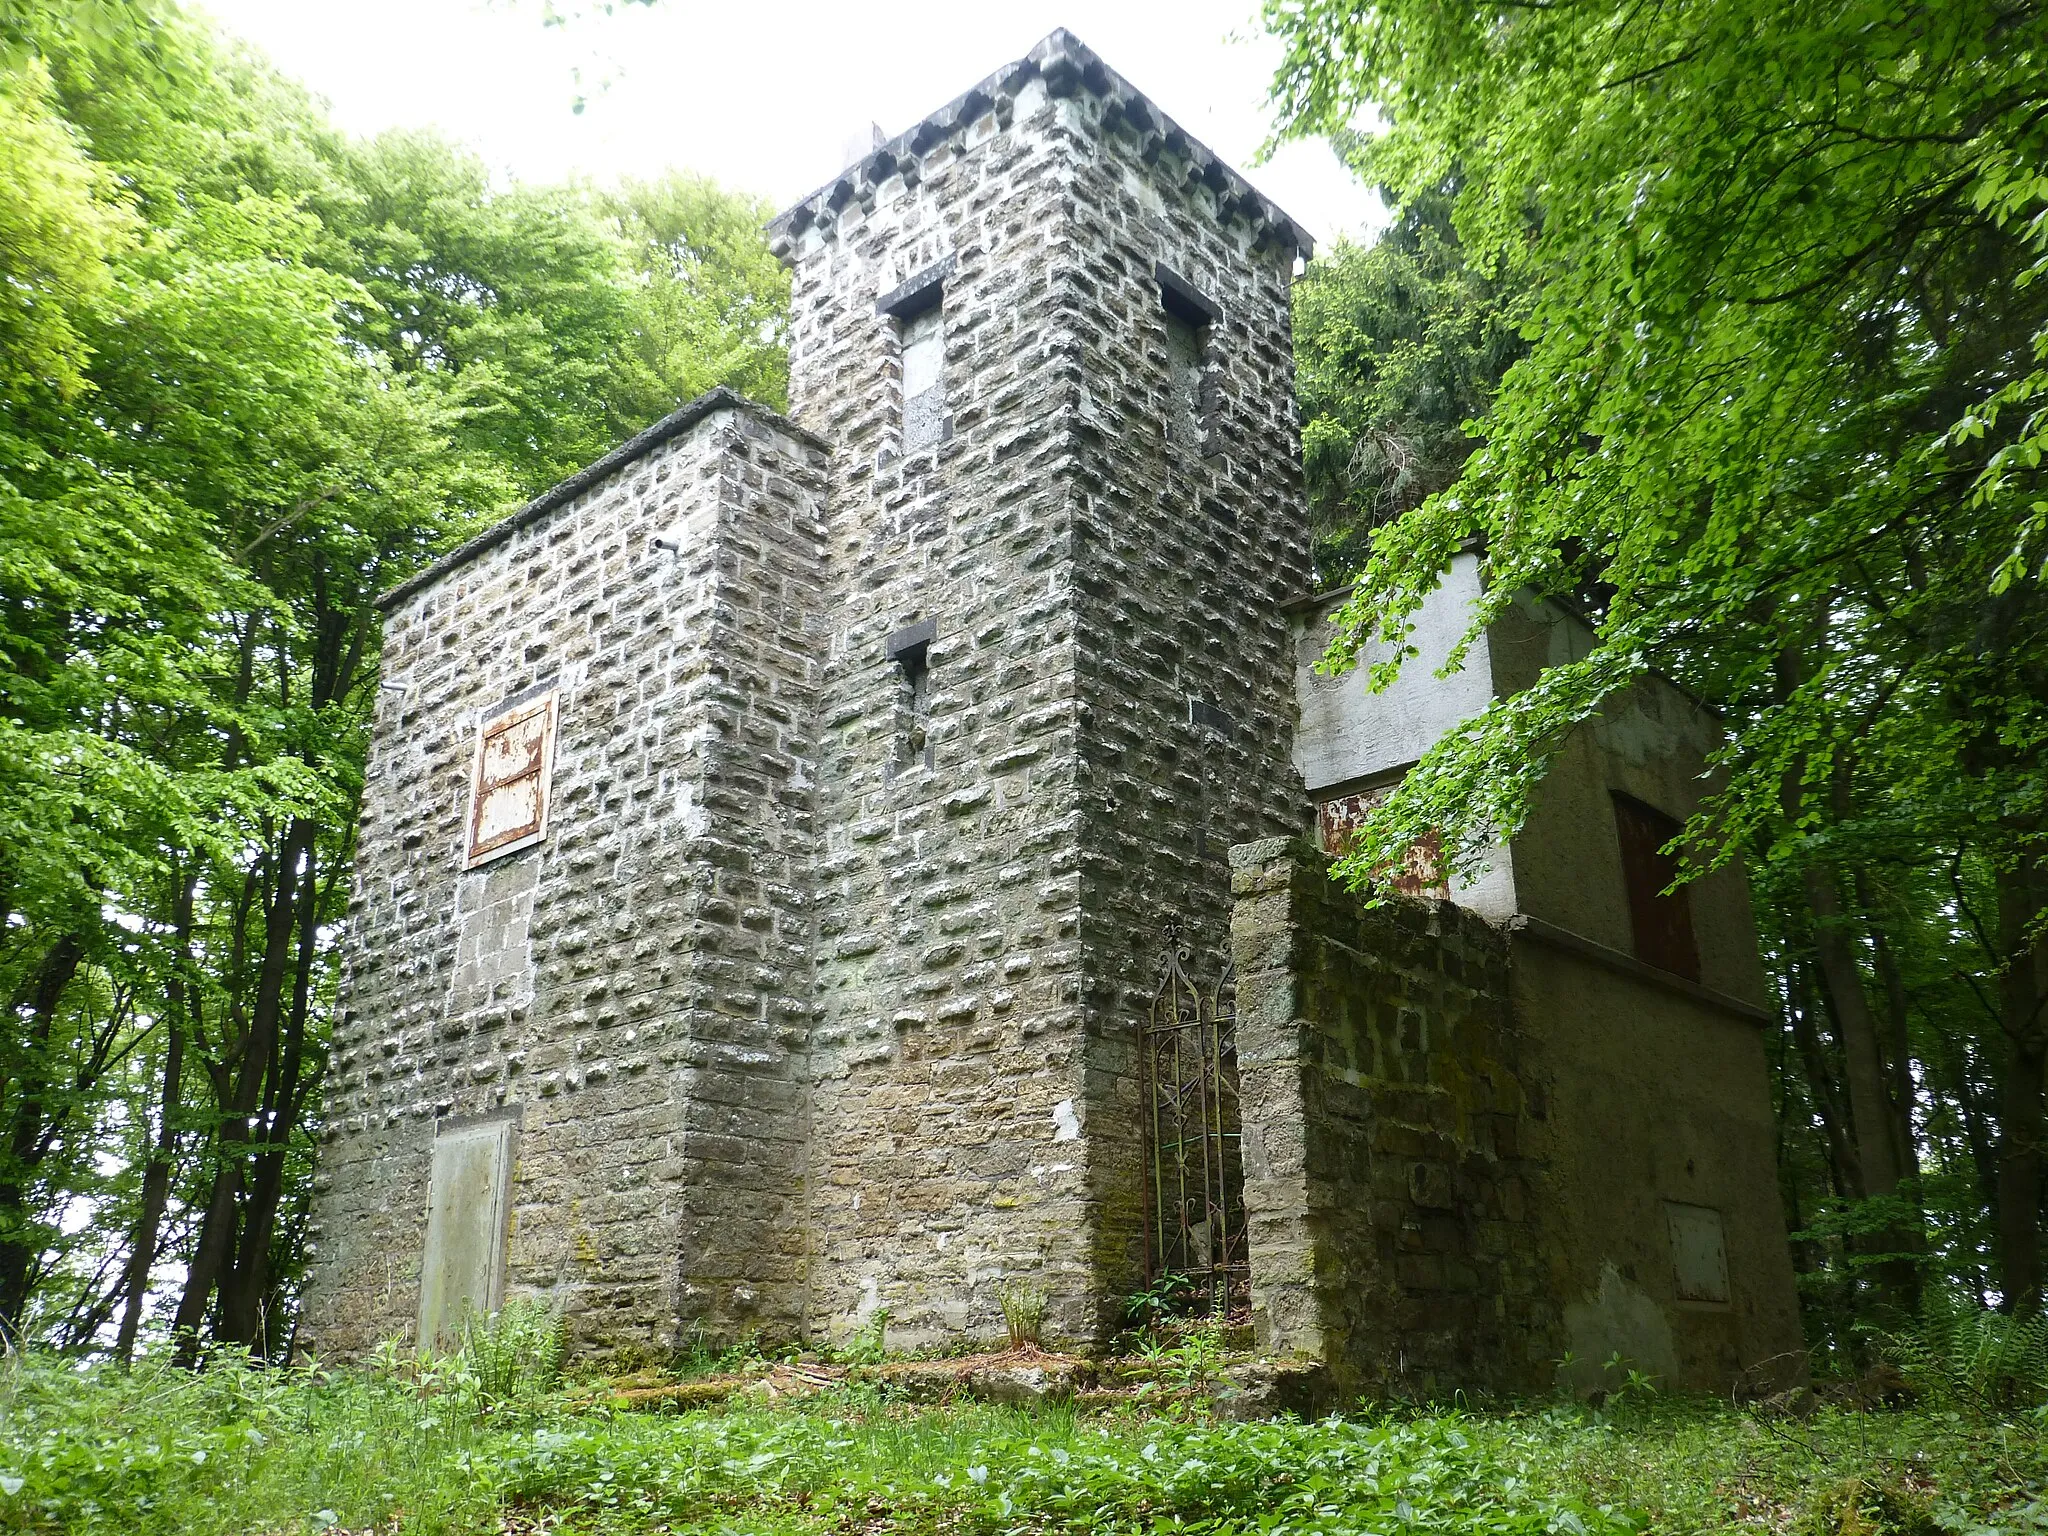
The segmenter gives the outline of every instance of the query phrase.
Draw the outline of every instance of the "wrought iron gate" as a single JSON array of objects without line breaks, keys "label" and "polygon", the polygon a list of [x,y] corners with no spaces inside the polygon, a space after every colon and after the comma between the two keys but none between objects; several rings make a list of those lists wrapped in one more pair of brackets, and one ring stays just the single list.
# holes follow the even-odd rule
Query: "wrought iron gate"
[{"label": "wrought iron gate", "polygon": [[1147,1279],[1151,1284],[1171,1274],[1189,1282],[1188,1301],[1200,1309],[1232,1313],[1249,1305],[1234,976],[1227,960],[1206,989],[1189,975],[1189,955],[1176,930],[1168,928],[1159,984],[1142,1035],[1147,1154]]}]

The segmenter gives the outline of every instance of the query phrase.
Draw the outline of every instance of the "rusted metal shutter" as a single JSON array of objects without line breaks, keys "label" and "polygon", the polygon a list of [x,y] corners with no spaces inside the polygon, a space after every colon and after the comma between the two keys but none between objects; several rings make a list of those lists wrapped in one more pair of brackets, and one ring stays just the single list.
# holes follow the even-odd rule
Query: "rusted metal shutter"
[{"label": "rusted metal shutter", "polygon": [[1691,921],[1688,892],[1683,888],[1666,892],[1678,873],[1678,861],[1662,850],[1681,832],[1679,822],[1638,801],[1618,793],[1613,796],[1636,957],[1642,961],[1697,983],[1700,977],[1699,955]]},{"label": "rusted metal shutter", "polygon": [[[1348,854],[1371,814],[1390,796],[1398,784],[1387,783],[1325,799],[1317,803],[1317,838],[1322,851],[1334,858]],[[1450,894],[1440,835],[1432,831],[1407,848],[1402,866],[1388,880],[1384,871],[1376,877],[1377,881],[1404,895],[1448,900]]]},{"label": "rusted metal shutter", "polygon": [[556,694],[551,692],[500,714],[482,727],[477,743],[468,829],[467,866],[472,867],[493,857],[539,841],[545,836],[556,723]]}]

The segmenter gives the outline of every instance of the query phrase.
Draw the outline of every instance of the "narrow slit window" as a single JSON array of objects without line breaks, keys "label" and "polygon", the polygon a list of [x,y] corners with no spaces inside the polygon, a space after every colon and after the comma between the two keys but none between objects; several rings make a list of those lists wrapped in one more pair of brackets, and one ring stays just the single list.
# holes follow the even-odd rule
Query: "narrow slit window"
[{"label": "narrow slit window", "polygon": [[943,439],[946,411],[943,317],[943,307],[937,304],[902,323],[902,433],[905,452],[933,446]]},{"label": "narrow slit window", "polygon": [[885,643],[885,655],[896,671],[898,734],[897,767],[933,766],[934,754],[929,738],[930,698],[930,646],[936,636],[936,620],[927,619],[892,633]]},{"label": "narrow slit window", "polygon": [[1207,327],[1195,325],[1169,311],[1165,323],[1170,376],[1169,439],[1179,445],[1199,451],[1204,445],[1206,424],[1202,398],[1207,344]]},{"label": "narrow slit window", "polygon": [[1168,371],[1167,441],[1208,456],[1220,448],[1218,387],[1213,332],[1222,312],[1215,304],[1162,263],[1155,268],[1163,313]]},{"label": "narrow slit window", "polygon": [[900,368],[900,430],[902,451],[909,453],[936,446],[950,436],[945,373],[944,288],[953,266],[950,259],[926,270],[878,301],[878,311],[894,321]]},{"label": "narrow slit window", "polygon": [[1663,850],[1682,830],[1677,820],[1618,792],[1613,798],[1636,958],[1693,982],[1700,980],[1700,962],[1690,914],[1689,893],[1685,887],[1668,890],[1680,872],[1677,860]]},{"label": "narrow slit window", "polygon": [[556,728],[557,694],[553,691],[508,709],[481,726],[475,748],[465,867],[472,867],[544,840],[546,833]]}]

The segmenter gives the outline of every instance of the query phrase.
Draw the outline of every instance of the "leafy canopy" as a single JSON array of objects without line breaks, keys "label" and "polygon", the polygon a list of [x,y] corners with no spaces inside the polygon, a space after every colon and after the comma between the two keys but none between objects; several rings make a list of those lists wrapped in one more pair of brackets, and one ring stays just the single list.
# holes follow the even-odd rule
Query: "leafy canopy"
[{"label": "leafy canopy", "polygon": [[1265,17],[1287,48],[1275,94],[1289,132],[1340,132],[1371,106],[1389,125],[1364,146],[1363,167],[1407,197],[1461,176],[1455,225],[1474,257],[1535,291],[1530,354],[1507,372],[1479,450],[1454,485],[1377,533],[1335,660],[1370,660],[1380,681],[1406,656],[1408,621],[1464,541],[1483,541],[1491,582],[1480,625],[1524,588],[1576,599],[1596,623],[1599,644],[1447,738],[1408,779],[1352,859],[1354,873],[1380,866],[1432,825],[1465,861],[1523,820],[1529,787],[1566,731],[1653,667],[1731,711],[1730,786],[1718,805],[1723,848],[1811,831],[1813,791],[1850,758],[1883,765],[1894,814],[1920,831],[1992,820],[2019,843],[2041,837],[2043,489],[2039,463],[2048,428],[2048,284],[2041,283],[2048,198],[2048,20],[2031,0],[1718,0],[1650,7],[1600,0],[1534,5],[1404,0],[1269,0]]}]

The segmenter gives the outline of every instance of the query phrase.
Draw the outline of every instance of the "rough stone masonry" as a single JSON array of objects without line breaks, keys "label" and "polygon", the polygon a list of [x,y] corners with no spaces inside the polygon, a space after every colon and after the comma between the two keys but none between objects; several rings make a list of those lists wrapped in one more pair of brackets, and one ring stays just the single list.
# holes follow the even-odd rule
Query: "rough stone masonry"
[{"label": "rough stone masonry", "polygon": [[[512,1294],[552,1297],[587,1348],[660,1353],[696,1335],[842,1337],[885,1314],[892,1348],[1000,1335],[1002,1286],[1043,1288],[1052,1336],[1105,1343],[1147,1271],[1148,1094],[1139,1045],[1167,931],[1220,966],[1230,947],[1232,846],[1302,834],[1316,815],[1298,766],[1300,599],[1311,583],[1292,388],[1289,288],[1309,242],[1293,222],[1063,31],[778,217],[769,235],[794,276],[789,420],[720,390],[692,403],[391,592],[301,1338],[330,1355],[409,1335],[429,1344]],[[1370,1207],[1337,1222],[1288,1210],[1265,1163],[1246,1172],[1254,1200],[1249,1286],[1273,1347],[1329,1353],[1344,1329],[1304,1328],[1301,1257],[1319,1243],[1378,1242]],[[1514,1334],[1472,1369],[1489,1379],[1528,1378],[1558,1341],[1572,1264],[1491,1256],[1473,1275],[1515,1277]],[[1269,1028],[1264,1067],[1246,1062],[1245,1115],[1371,1114],[1372,1093],[1301,1100]],[[1543,1168],[1517,1154],[1511,1171],[1478,1179],[1500,1233],[1540,1241]],[[1508,941],[1467,915],[1457,943],[1505,971]],[[1527,1008],[1464,1031],[1504,1060]],[[1401,1271],[1419,1297],[1443,1265]],[[1486,1296],[1460,1295],[1458,1316],[1494,1310]],[[1261,1259],[1259,1227],[1287,1238]]]}]

